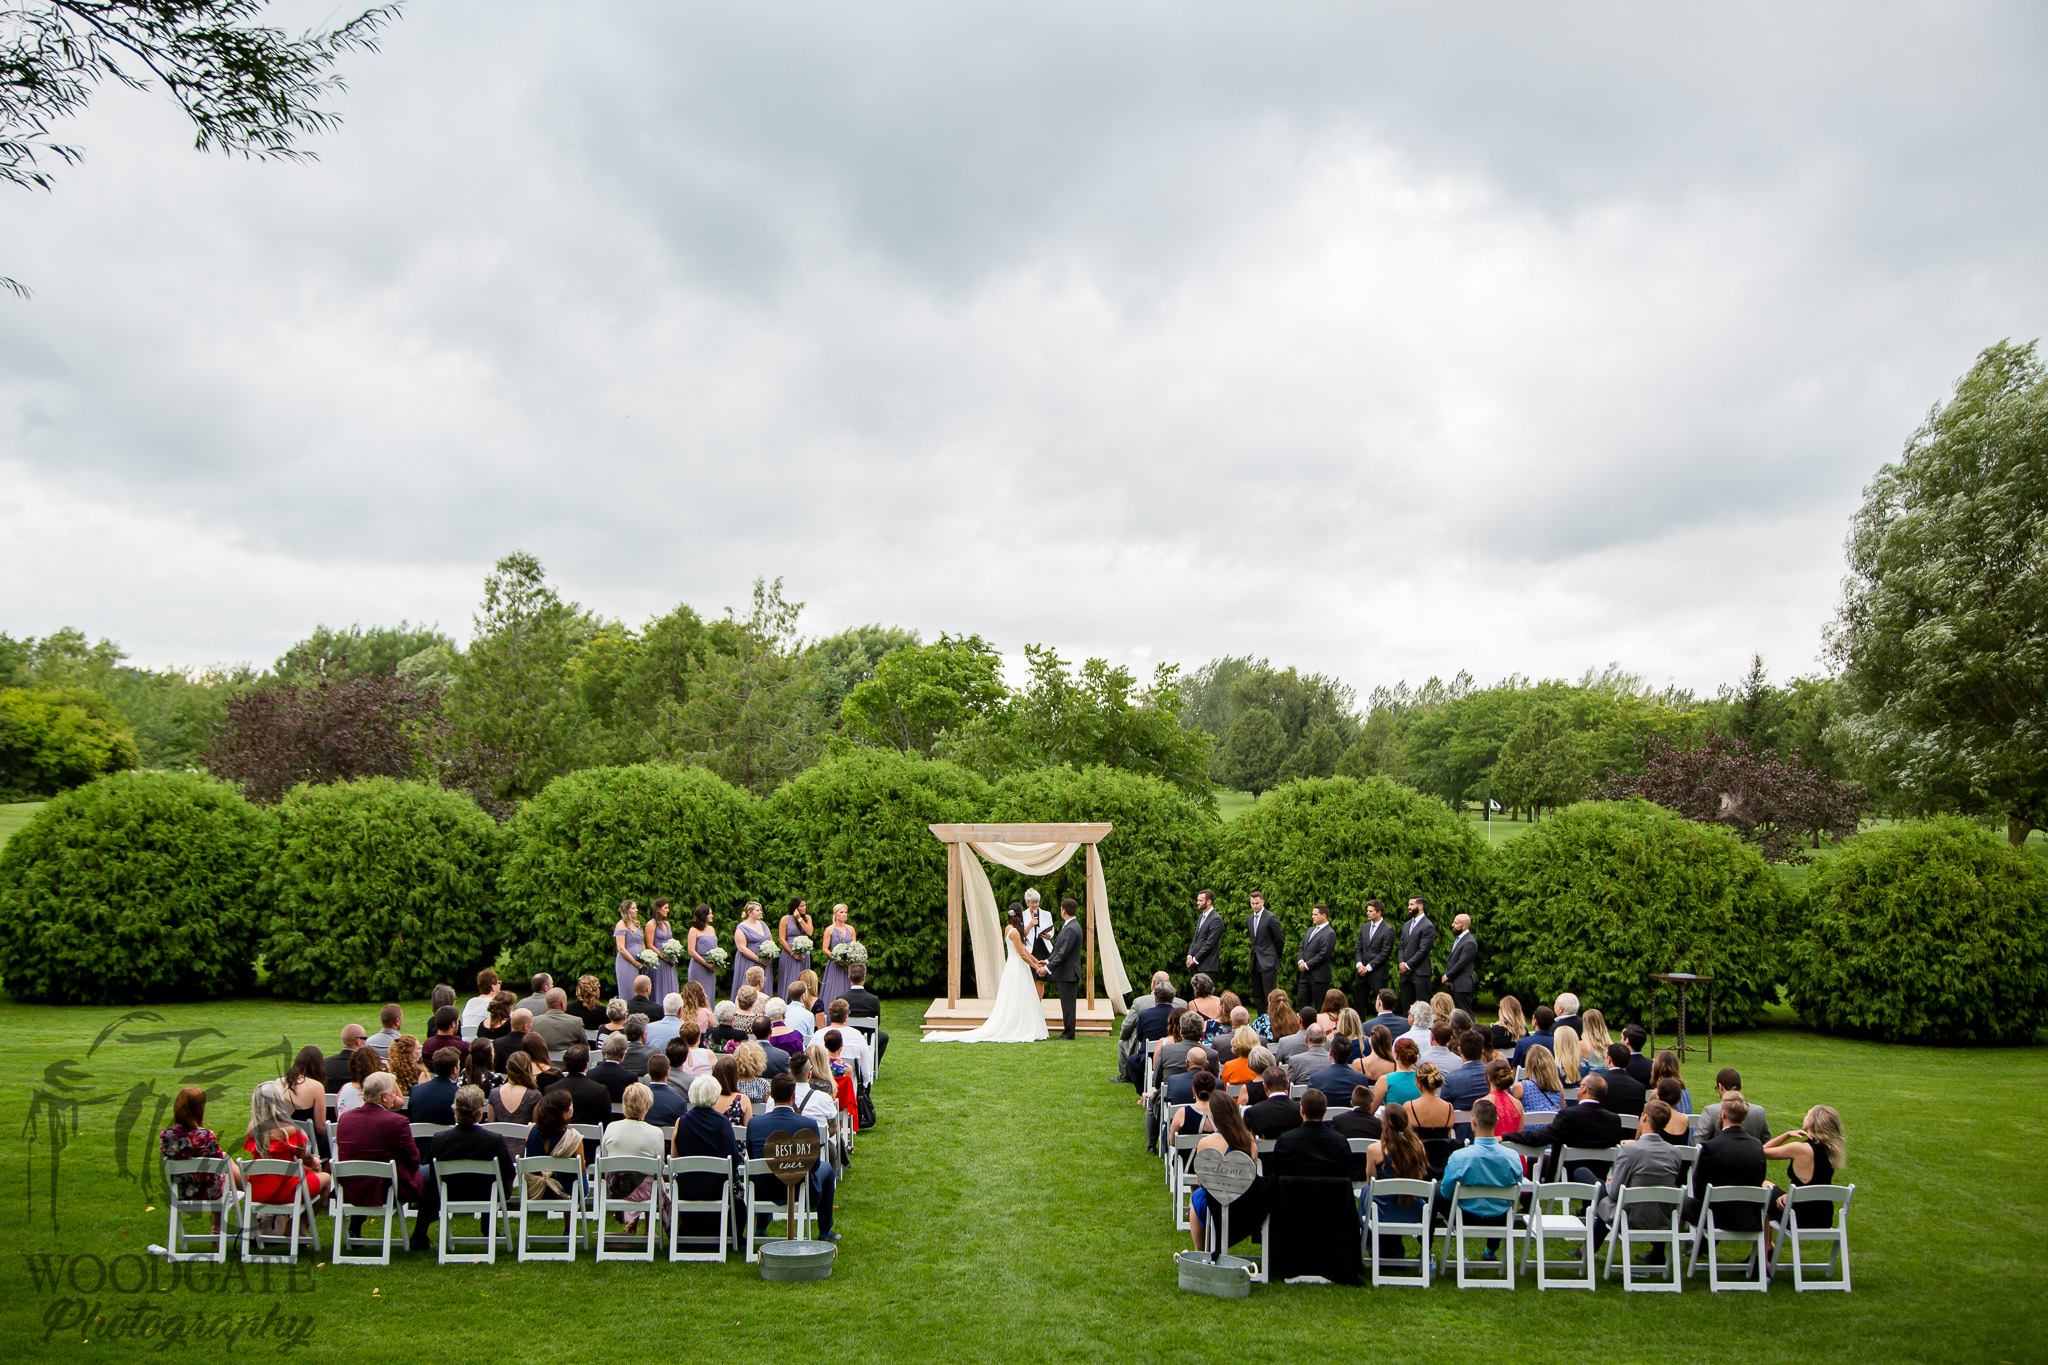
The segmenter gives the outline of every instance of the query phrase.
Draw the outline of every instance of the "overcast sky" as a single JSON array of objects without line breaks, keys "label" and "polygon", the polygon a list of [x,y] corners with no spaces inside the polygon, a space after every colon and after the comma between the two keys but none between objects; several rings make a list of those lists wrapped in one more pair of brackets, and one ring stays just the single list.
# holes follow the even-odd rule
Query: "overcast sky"
[{"label": "overcast sky", "polygon": [[712,615],[778,574],[815,635],[871,620],[1149,664],[1251,652],[1370,686],[1439,673],[1573,675],[1608,662],[1708,691],[1761,650],[1776,677],[1814,669],[1859,492],[1987,343],[2048,331],[2048,11],[2037,5],[1650,6],[570,4],[433,0],[348,64],[342,124],[298,167],[204,156],[164,99],[109,89],[64,133],[88,154],[47,196],[0,190],[0,269],[36,291],[0,304],[0,624],[17,637],[75,624],[151,665],[270,660],[315,623],[434,621],[462,638],[490,562],[513,547],[537,553],[567,596],[634,624],[683,600]]}]

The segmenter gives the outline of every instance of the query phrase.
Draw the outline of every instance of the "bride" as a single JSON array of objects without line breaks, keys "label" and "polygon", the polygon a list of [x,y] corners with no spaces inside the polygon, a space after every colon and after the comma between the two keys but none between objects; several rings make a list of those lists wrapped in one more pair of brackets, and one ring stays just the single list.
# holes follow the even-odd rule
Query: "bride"
[{"label": "bride", "polygon": [[922,1041],[995,1042],[1027,1042],[1047,1039],[1048,1033],[1041,1002],[1036,993],[1035,982],[1042,963],[1025,952],[1023,944],[1024,919],[1022,907],[1013,907],[1006,924],[1007,960],[1001,976],[994,1006],[986,1022],[978,1028],[962,1032],[933,1032]]}]

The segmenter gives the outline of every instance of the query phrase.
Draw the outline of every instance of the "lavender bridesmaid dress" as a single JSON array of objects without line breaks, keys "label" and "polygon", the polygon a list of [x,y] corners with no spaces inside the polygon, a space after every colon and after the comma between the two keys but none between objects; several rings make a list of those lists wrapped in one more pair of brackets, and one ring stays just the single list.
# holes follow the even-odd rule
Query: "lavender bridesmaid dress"
[{"label": "lavender bridesmaid dress", "polygon": [[[756,964],[766,968],[767,963],[758,963],[745,957],[737,956],[731,965],[732,974],[729,995],[736,999],[737,991],[744,984],[747,971]],[[739,931],[746,941],[747,949],[758,954],[760,945],[771,936],[767,924],[751,925],[742,923]]]},{"label": "lavender bridesmaid dress", "polygon": [[[688,968],[688,979],[700,985],[704,992],[706,1000],[715,1002],[718,998],[716,988],[716,972],[691,958]],[[686,930],[695,935],[694,949],[698,954],[708,954],[708,950],[719,946],[719,939],[715,930],[707,929],[700,931]]]},{"label": "lavender bridesmaid dress", "polygon": [[827,954],[821,975],[819,1006],[819,1013],[827,1012],[831,1003],[844,995],[849,986],[845,965],[829,959],[829,950],[838,944],[852,940],[856,934],[850,926],[831,925],[825,932],[823,947]]},{"label": "lavender bridesmaid dress", "polygon": [[[787,1001],[799,975],[810,966],[810,958],[784,952],[777,963],[775,994]],[[781,926],[783,937],[793,940],[804,932],[793,915],[784,915]]]},{"label": "lavender bridesmaid dress", "polygon": [[[651,998],[659,1006],[669,993],[678,993],[678,977],[675,965],[665,960],[649,974],[652,982]],[[655,921],[650,926],[651,935],[647,945],[659,950],[675,937],[673,930],[667,923]]]},{"label": "lavender bridesmaid dress", "polygon": [[[641,974],[638,966],[630,966],[618,958],[615,950],[614,963],[618,997],[631,1002],[634,996],[633,987],[635,978]],[[639,930],[629,928],[624,931],[626,952],[630,956],[636,956],[645,945],[643,935]]]}]

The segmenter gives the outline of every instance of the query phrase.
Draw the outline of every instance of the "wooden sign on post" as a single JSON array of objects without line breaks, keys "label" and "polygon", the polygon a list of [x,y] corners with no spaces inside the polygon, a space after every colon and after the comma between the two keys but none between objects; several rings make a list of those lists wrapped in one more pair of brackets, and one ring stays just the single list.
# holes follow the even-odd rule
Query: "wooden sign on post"
[{"label": "wooden sign on post", "polygon": [[786,1239],[795,1241],[795,1218],[797,1190],[809,1177],[820,1160],[820,1141],[815,1130],[807,1128],[798,1131],[771,1133],[763,1142],[763,1157],[772,1173],[786,1185],[788,1201]]},{"label": "wooden sign on post", "polygon": [[1229,1246],[1229,1207],[1255,1184],[1257,1171],[1255,1159],[1239,1150],[1212,1150],[1197,1151],[1190,1165],[1190,1174],[1197,1184],[1206,1191],[1210,1198],[1221,1206],[1219,1240],[1210,1256],[1214,1262]]}]

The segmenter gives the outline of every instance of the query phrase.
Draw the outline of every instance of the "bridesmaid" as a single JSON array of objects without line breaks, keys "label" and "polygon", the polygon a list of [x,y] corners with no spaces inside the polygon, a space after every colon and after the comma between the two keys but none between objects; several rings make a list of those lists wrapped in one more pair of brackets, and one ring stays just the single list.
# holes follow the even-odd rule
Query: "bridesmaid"
[{"label": "bridesmaid", "polygon": [[700,904],[695,909],[686,937],[690,958],[687,980],[698,985],[707,1001],[716,999],[716,970],[704,954],[717,946],[717,935],[712,925],[712,911],[710,905]]},{"label": "bridesmaid", "polygon": [[832,1002],[844,996],[849,986],[845,965],[829,958],[830,949],[842,943],[857,941],[855,932],[848,920],[848,906],[843,903],[833,905],[833,921],[826,931],[822,947],[826,953],[818,1002],[820,1015],[828,1012]]},{"label": "bridesmaid", "polygon": [[634,998],[633,982],[643,971],[637,956],[645,944],[636,903],[628,899],[621,902],[618,922],[614,925],[613,935],[615,946],[615,974],[618,987],[618,997],[629,1001]]},{"label": "bridesmaid", "polygon": [[738,989],[745,983],[746,972],[752,967],[763,966],[758,953],[759,946],[769,937],[769,930],[763,921],[763,908],[758,901],[748,901],[744,906],[742,922],[735,929],[731,996],[736,999]]},{"label": "bridesmaid", "polygon": [[790,947],[791,939],[798,936],[810,936],[814,935],[813,921],[803,897],[794,897],[790,904],[789,911],[780,921],[776,938],[783,952],[777,963],[775,994],[787,1001],[798,976],[811,965],[809,954],[799,957]]},{"label": "bridesmaid", "polygon": [[[648,929],[647,946],[659,950],[675,937],[670,919],[670,900],[664,897],[653,901]],[[678,993],[678,975],[674,964],[664,960],[649,974],[651,981],[651,1000],[660,1007],[668,994]]]}]

